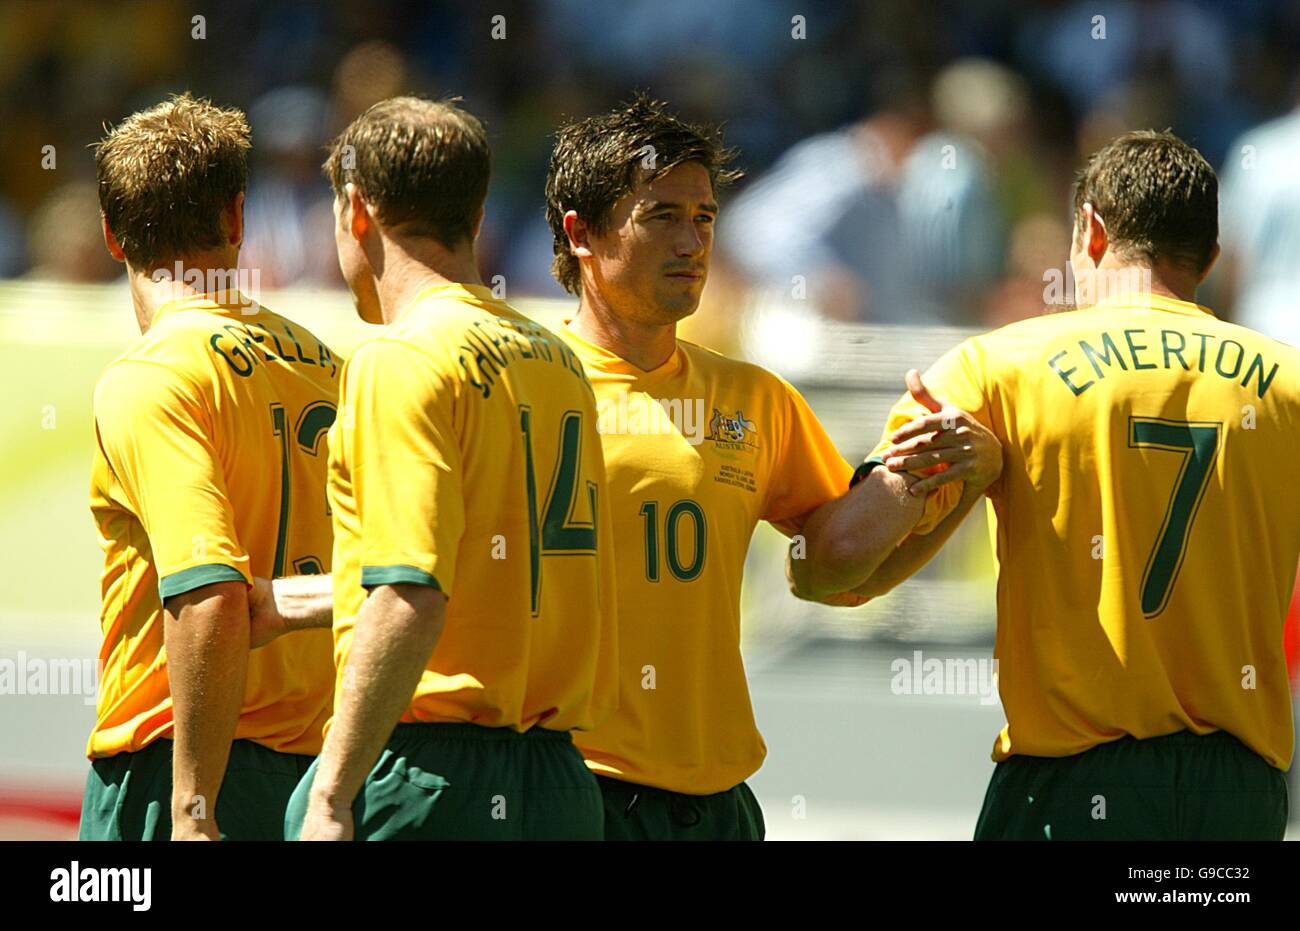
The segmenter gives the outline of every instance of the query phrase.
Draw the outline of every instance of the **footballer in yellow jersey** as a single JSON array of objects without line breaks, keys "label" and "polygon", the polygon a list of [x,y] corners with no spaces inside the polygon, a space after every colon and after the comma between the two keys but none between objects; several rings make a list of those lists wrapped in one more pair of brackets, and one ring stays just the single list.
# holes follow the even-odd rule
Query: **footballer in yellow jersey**
[{"label": "footballer in yellow jersey", "polygon": [[[330,571],[332,538],[325,497],[325,434],[334,419],[340,360],[308,330],[221,286],[212,293],[175,296],[179,282],[149,269],[170,269],[170,257],[183,255],[207,281],[232,271],[238,251],[247,129],[241,114],[183,96],[133,116],[111,133],[99,151],[100,186],[109,250],[127,262],[143,337],[104,371],[93,396],[97,442],[90,499],[105,558],[102,586],[102,668],[95,725],[87,745],[92,764],[83,809],[82,838],[137,839],[223,835],[237,840],[281,837],[285,805],[312,756],[319,751],[332,696],[333,667],[328,631],[296,632],[250,652],[248,589],[254,578]],[[176,202],[197,205],[183,226],[168,226]],[[161,166],[186,169],[170,181]],[[137,163],[142,151],[158,162]]]},{"label": "footballer in yellow jersey", "polygon": [[611,541],[604,477],[592,391],[576,355],[561,339],[493,297],[485,285],[441,284],[421,292],[385,333],[359,347],[344,372],[342,418],[330,437],[330,501],[338,524],[334,627],[340,690],[346,687],[347,658],[360,608],[374,586],[403,582],[432,586],[448,599],[442,632],[400,721],[407,722],[462,722],[523,732],[535,727],[563,732],[590,728],[610,714],[616,704],[613,559],[598,559],[599,540]]},{"label": "footballer in yellow jersey", "polygon": [[[740,648],[740,589],[749,542],[759,521],[767,520],[788,534],[798,532],[802,516],[846,488],[851,471],[798,391],[775,374],[680,340],[668,361],[648,371],[585,339],[570,326],[561,331],[582,360],[596,391],[618,553],[621,694],[619,711],[593,730],[575,737],[593,771],[626,782],[699,797],[734,789],[759,768],[767,751],[753,717]],[[643,415],[645,430],[628,423]]]},{"label": "footballer in yellow jersey", "polygon": [[[1139,132],[1120,137],[1095,154],[1078,182],[1073,266],[1083,309],[1023,321],[963,342],[926,373],[925,384],[994,432],[1005,450],[1002,474],[987,490],[996,527],[999,688],[1008,721],[994,744],[995,771],[977,837],[1282,838],[1287,808],[1282,772],[1292,763],[1292,719],[1282,632],[1300,551],[1300,499],[1286,470],[1300,426],[1300,351],[1219,319],[1193,297],[1217,254],[1217,180],[1200,153],[1170,134]],[[894,409],[875,459],[899,470],[923,467],[943,444],[942,420],[906,398]],[[949,484],[929,495],[914,531],[923,535],[955,505],[956,489]]]},{"label": "footballer in yellow jersey", "polygon": [[[846,489],[852,472],[800,394],[777,375],[677,339],[676,322],[695,311],[708,269],[717,188],[734,177],[715,131],[686,124],[656,102],[640,96],[612,111],[562,127],[546,183],[558,281],[581,298],[578,313],[562,333],[581,358],[596,391],[618,557],[620,705],[613,717],[574,737],[604,791],[607,839],[761,839],[765,833],[761,809],[745,781],[759,768],[767,751],[755,724],[740,648],[740,594],[745,557],[757,523],[764,519],[789,535],[799,532],[805,516]],[[645,151],[655,152],[653,169],[641,161]]]},{"label": "footballer in yellow jersey", "polygon": [[[607,718],[617,702],[617,628],[610,504],[597,432],[595,399],[579,359],[562,340],[497,299],[478,279],[473,248],[488,183],[488,148],[481,123],[452,104],[396,97],[373,106],[342,133],[326,166],[335,190],[340,262],[363,318],[385,322],[383,334],[357,348],[343,374],[340,418],[330,434],[329,498],[335,519],[334,634],[338,679],[335,710],[319,760],[304,779],[286,822],[288,834],[306,839],[598,839],[601,832],[600,793],[569,734]],[[425,161],[394,172],[394,159]],[[357,168],[348,168],[343,153],[354,150]]]}]

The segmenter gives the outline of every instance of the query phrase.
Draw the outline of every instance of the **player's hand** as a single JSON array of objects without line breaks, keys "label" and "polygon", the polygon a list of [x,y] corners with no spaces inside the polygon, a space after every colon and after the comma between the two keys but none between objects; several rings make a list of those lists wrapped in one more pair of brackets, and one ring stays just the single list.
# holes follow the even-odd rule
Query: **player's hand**
[{"label": "player's hand", "polygon": [[272,580],[255,577],[253,587],[248,596],[250,616],[250,649],[265,645],[288,631],[288,626],[277,608]]},{"label": "player's hand", "polygon": [[351,841],[354,836],[354,823],[351,808],[333,808],[312,802],[309,806],[304,821],[299,839],[303,841]]},{"label": "player's hand", "polygon": [[814,600],[822,604],[835,607],[856,607],[869,602],[870,598],[851,591],[846,591],[825,596]]},{"label": "player's hand", "polygon": [[940,486],[955,481],[964,481],[981,491],[1000,476],[1003,462],[1001,445],[993,433],[967,412],[954,407],[946,407],[928,391],[917,370],[909,370],[906,377],[908,389],[916,401],[926,407],[929,413],[902,426],[891,435],[892,446],[880,453],[887,468],[894,472],[920,472],[924,478],[912,484],[910,490],[913,495],[923,495]]}]

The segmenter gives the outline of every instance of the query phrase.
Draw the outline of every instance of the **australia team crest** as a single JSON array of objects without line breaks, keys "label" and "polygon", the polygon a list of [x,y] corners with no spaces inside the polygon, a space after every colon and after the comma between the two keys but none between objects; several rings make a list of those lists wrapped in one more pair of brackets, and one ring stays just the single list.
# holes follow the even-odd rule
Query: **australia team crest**
[{"label": "australia team crest", "polygon": [[746,418],[742,410],[737,409],[734,415],[728,414],[715,407],[709,425],[708,439],[714,441],[725,448],[753,450],[757,448],[757,429],[754,422]]}]

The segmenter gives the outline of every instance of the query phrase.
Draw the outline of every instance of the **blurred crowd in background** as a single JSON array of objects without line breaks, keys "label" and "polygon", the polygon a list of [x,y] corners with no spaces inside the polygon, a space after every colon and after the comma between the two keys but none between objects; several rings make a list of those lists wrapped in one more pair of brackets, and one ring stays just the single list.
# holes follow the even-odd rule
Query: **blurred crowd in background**
[{"label": "blurred crowd in background", "polygon": [[734,315],[758,293],[803,299],[825,319],[990,327],[1045,311],[1045,276],[1067,274],[1071,178],[1088,152],[1128,128],[1170,128],[1196,145],[1221,172],[1224,258],[1202,299],[1225,315],[1300,344],[1300,57],[1300,3],[1267,0],[1100,2],[741,0],[520,0],[405,3],[386,0],[95,3],[15,0],[0,3],[0,277],[110,282],[122,275],[100,243],[92,146],[105,126],[182,89],[247,111],[254,136],[242,264],[260,271],[262,288],[342,286],[334,255],[329,191],[319,169],[326,142],[369,104],[393,94],[456,95],[486,122],[494,150],[494,177],[479,251],[484,275],[503,275],[511,295],[561,296],[549,273],[552,240],[543,215],[543,186],[553,131],[562,119],[595,113],[642,87],[691,118],[721,123],[748,176],[724,200],[704,315],[734,332]]}]

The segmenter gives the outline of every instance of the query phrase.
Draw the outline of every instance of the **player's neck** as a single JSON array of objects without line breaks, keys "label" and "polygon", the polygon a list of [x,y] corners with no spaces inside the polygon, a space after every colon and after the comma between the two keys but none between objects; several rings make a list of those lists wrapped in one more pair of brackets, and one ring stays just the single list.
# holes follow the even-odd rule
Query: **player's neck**
[{"label": "player's neck", "polygon": [[194,297],[209,296],[220,303],[237,303],[243,300],[237,287],[239,281],[238,252],[232,254],[206,255],[157,264],[149,268],[139,269],[127,265],[128,281],[137,323],[142,334],[150,329],[159,310],[167,304]]},{"label": "player's neck", "polygon": [[1196,294],[1200,281],[1199,276],[1174,267],[1151,267],[1139,265],[1109,266],[1104,262],[1096,271],[1093,286],[1092,304],[1129,295],[1155,295],[1189,303],[1196,303]]},{"label": "player's neck", "polygon": [[570,325],[581,338],[618,356],[644,371],[654,370],[668,361],[676,350],[676,323],[662,325],[642,323],[624,318],[602,301],[589,299],[588,291],[584,289],[578,312]]},{"label": "player's neck", "polygon": [[383,271],[377,278],[377,290],[384,323],[391,324],[401,317],[420,293],[431,287],[443,284],[463,284],[482,285],[472,245],[468,244],[456,249],[448,249],[430,239],[386,239]]}]

